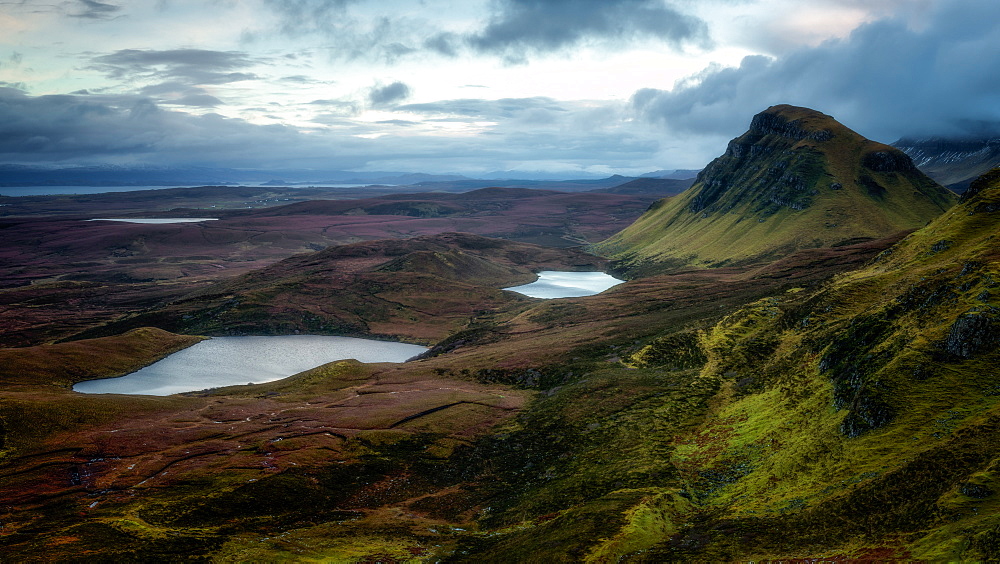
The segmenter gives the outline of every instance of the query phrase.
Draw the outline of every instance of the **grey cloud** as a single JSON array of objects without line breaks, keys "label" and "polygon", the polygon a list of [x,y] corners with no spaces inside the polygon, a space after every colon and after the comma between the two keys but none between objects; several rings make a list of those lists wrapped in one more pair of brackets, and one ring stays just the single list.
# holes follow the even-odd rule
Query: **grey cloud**
[{"label": "grey cloud", "polygon": [[[458,169],[471,172],[498,169],[535,170],[561,168],[583,170],[595,164],[626,168],[658,169],[658,135],[637,135],[614,125],[589,123],[584,126],[573,126],[576,107],[552,113],[566,117],[553,126],[525,127],[520,119],[532,116],[531,104],[543,109],[552,103],[541,99],[528,104],[529,110],[510,110],[513,116],[477,136],[426,135],[420,127],[407,127],[405,118],[382,124],[362,123],[332,114],[319,115],[313,122],[327,126],[305,133],[294,127],[254,124],[213,114],[197,116],[165,109],[148,97],[92,94],[88,96],[30,96],[18,90],[0,87],[0,162],[43,163],[144,163],[154,165],[213,166],[265,168],[362,168],[443,172]],[[377,139],[359,138],[359,134],[384,134]],[[469,123],[482,120],[472,117],[464,120]]]},{"label": "grey cloud", "polygon": [[115,4],[93,0],[77,0],[80,11],[70,13],[71,17],[87,19],[111,19],[118,17],[118,13],[124,9],[120,6]]},{"label": "grey cloud", "polygon": [[552,112],[563,112],[567,111],[560,103],[553,99],[545,97],[534,97],[530,98],[510,98],[495,100],[473,99],[460,99],[398,106],[396,110],[431,115],[455,115],[479,118],[491,118],[495,119],[510,118],[520,115],[525,112],[542,110]]},{"label": "grey cloud", "polygon": [[104,55],[92,57],[90,68],[102,72],[110,78],[127,81],[161,81],[143,87],[139,92],[148,96],[157,96],[160,102],[202,107],[221,105],[221,101],[207,93],[200,85],[219,85],[256,79],[257,75],[243,70],[259,63],[245,53],[239,52],[193,49],[151,50],[127,49]]},{"label": "grey cloud", "polygon": [[374,87],[369,91],[368,100],[373,107],[380,108],[388,107],[409,97],[411,92],[410,88],[405,83],[397,81],[387,85]]},{"label": "grey cloud", "polygon": [[417,122],[406,120],[395,119],[393,120],[384,120],[375,122],[378,124],[390,125],[403,126],[412,126],[419,125],[419,122]]},{"label": "grey cloud", "polygon": [[366,59],[380,60],[392,63],[418,50],[411,45],[418,45],[421,37],[427,34],[426,25],[417,24],[401,17],[380,17],[369,20],[362,20],[353,16],[348,8],[359,0],[264,0],[263,4],[276,16],[272,24],[267,28],[245,30],[243,36],[245,41],[255,41],[259,36],[277,33],[288,37],[299,38],[308,35],[318,35],[328,40],[332,46],[330,53],[333,58],[349,60]]},{"label": "grey cloud", "polygon": [[223,105],[222,101],[215,97],[208,94],[190,94],[180,98],[173,102],[174,104],[195,107],[214,107]]},{"label": "grey cloud", "polygon": [[812,107],[833,116],[868,137],[889,142],[901,136],[962,135],[1000,135],[1000,53],[995,46],[1000,43],[1000,4],[992,0],[956,0],[937,3],[925,26],[915,30],[902,20],[885,19],[862,25],[845,39],[826,42],[816,47],[800,49],[776,59],[758,56],[745,58],[738,68],[711,68],[671,91],[639,90],[632,98],[633,110],[648,121],[667,125],[673,131],[731,136],[743,130],[751,115],[773,104],[786,103]]},{"label": "grey cloud", "polygon": [[501,55],[510,62],[522,62],[530,53],[555,51],[574,46],[589,40],[627,41],[639,38],[655,38],[675,46],[688,42],[707,42],[707,26],[700,19],[682,13],[660,0],[497,0],[497,13],[482,30],[465,38],[467,43],[476,51]]},{"label": "grey cloud", "polygon": [[161,103],[197,107],[213,107],[222,105],[222,101],[211,95],[204,89],[187,85],[180,82],[166,82],[144,87],[139,91],[140,94],[158,99]]},{"label": "grey cloud", "polygon": [[153,74],[185,80],[190,83],[201,84],[218,84],[253,79],[255,75],[235,71],[253,66],[258,63],[244,52],[204,50],[198,49],[152,50],[126,49],[109,54],[98,56],[91,59],[93,69],[103,72],[111,78],[120,79]]},{"label": "grey cloud", "polygon": [[325,81],[317,80],[312,77],[305,75],[292,75],[281,77],[280,81],[301,84],[334,84],[336,81]]},{"label": "grey cloud", "polygon": [[277,24],[280,30],[287,35],[293,35],[311,31],[320,31],[337,26],[342,22],[346,14],[345,8],[355,0],[264,0],[263,4],[278,16]]},{"label": "grey cloud", "polygon": [[280,126],[261,126],[212,114],[198,116],[160,109],[151,99],[135,96],[46,96],[32,97],[8,88],[0,88],[0,162],[146,162],[152,164],[215,165],[265,167],[269,164],[289,164],[299,159],[319,162],[330,157],[327,143],[319,143],[291,128]]},{"label": "grey cloud", "polygon": [[357,115],[360,111],[359,104],[352,100],[336,99],[321,99],[310,101],[307,105],[324,107],[327,116],[349,117]]},{"label": "grey cloud", "polygon": [[423,45],[425,49],[450,57],[456,57],[459,53],[463,42],[460,36],[451,32],[440,32],[424,40]]}]

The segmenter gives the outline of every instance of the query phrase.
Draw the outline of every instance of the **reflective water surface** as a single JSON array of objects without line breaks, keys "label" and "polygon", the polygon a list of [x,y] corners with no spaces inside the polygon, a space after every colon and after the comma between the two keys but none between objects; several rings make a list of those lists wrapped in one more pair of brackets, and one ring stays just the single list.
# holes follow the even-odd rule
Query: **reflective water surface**
[{"label": "reflective water surface", "polygon": [[86,221],[111,221],[144,224],[160,224],[183,223],[188,223],[210,221],[214,221],[219,218],[94,218]]},{"label": "reflective water surface", "polygon": [[538,273],[539,279],[535,282],[528,284],[503,289],[520,293],[531,297],[551,299],[552,298],[579,297],[597,294],[624,282],[602,272],[577,272],[543,271]]},{"label": "reflective water surface", "polygon": [[344,337],[308,335],[281,336],[217,337],[199,343],[171,355],[151,365],[123,377],[88,381],[75,384],[73,390],[84,393],[108,393],[166,395],[215,387],[274,381],[335,360],[354,359],[364,362],[402,362],[427,350],[420,345]]}]

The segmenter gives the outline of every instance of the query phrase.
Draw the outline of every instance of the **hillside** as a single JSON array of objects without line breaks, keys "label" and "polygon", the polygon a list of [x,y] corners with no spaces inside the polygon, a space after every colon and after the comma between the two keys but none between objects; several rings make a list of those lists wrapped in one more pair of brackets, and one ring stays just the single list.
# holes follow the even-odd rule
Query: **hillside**
[{"label": "hillside", "polygon": [[[818,293],[798,292],[749,304],[697,338],[705,362],[698,377],[719,382],[718,404],[697,428],[675,439],[674,464],[689,476],[683,491],[700,506],[676,535],[639,559],[644,561],[721,559],[872,558],[883,560],[979,561],[1000,558],[998,491],[1000,384],[994,369],[1000,359],[1000,321],[996,287],[1000,286],[1000,255],[993,240],[1000,225],[1000,170],[979,180],[963,203],[885,252],[868,267],[840,277]],[[662,366],[677,362],[678,352],[653,345],[632,356],[632,363]]]},{"label": "hillside", "polygon": [[827,115],[808,109],[784,105],[774,106],[754,117],[747,132],[730,142],[725,153],[711,163],[698,176],[693,187],[676,197],[658,202],[633,225],[594,247],[598,252],[614,258],[634,273],[681,266],[715,267],[730,264],[765,262],[798,249],[830,246],[860,238],[876,238],[923,225],[952,205],[957,197],[922,174],[904,154],[891,147],[865,139]]},{"label": "hillside", "polygon": [[939,183],[959,193],[964,192],[972,181],[989,170],[1000,165],[1000,138],[958,139],[930,138],[932,139],[901,139],[893,143],[895,147],[907,154],[922,171]]},{"label": "hillside", "polygon": [[[0,346],[26,346],[56,341],[133,311],[163,306],[164,302],[176,301],[200,286],[260,269],[290,256],[361,241],[415,237],[450,232],[463,232],[555,247],[574,247],[599,241],[623,229],[643,213],[657,196],[558,192],[531,189],[489,188],[460,194],[432,193],[383,195],[342,193],[316,194],[301,188],[302,196],[336,198],[288,202],[292,195],[269,189],[201,188],[94,195],[9,198],[0,203],[0,216],[9,211],[14,216],[0,219],[4,245],[0,249],[0,305],[5,323],[0,324]],[[156,225],[85,220],[89,218],[120,218],[219,217],[216,221]]]},{"label": "hillside", "polygon": [[666,178],[638,178],[613,187],[593,190],[593,192],[603,193],[624,194],[645,194],[663,196],[671,196],[676,195],[691,187],[694,182],[693,178],[680,179]]},{"label": "hillside", "polygon": [[405,239],[372,241],[332,247],[313,253],[294,256],[262,269],[201,288],[164,306],[126,316],[77,335],[77,339],[118,334],[129,329],[152,326],[176,332],[211,335],[282,334],[303,333],[391,337],[432,343],[464,327],[479,313],[526,299],[500,289],[534,281],[539,270],[603,270],[606,260],[575,250],[556,249],[462,233],[448,233]]}]

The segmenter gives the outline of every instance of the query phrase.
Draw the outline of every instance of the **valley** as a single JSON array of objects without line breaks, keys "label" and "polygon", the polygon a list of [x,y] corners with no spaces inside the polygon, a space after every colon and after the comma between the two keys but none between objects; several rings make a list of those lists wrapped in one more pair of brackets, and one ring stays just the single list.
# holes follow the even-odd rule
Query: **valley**
[{"label": "valley", "polygon": [[[1000,252],[1000,172],[987,172],[959,198],[923,174],[901,151],[866,139],[813,109],[779,105],[761,112],[685,192],[660,199],[642,191],[566,192],[518,187],[322,199],[305,189],[177,189],[126,197],[29,199],[3,207],[0,311],[0,535],[8,557],[20,561],[151,560],[405,562],[620,562],[791,560],[990,560],[1000,558]],[[427,352],[405,363],[328,362],[279,380],[160,396],[74,393],[73,384],[128,374],[212,336],[337,335],[421,344]],[[542,271],[607,272],[625,281],[595,295],[542,299],[503,290],[533,282]],[[157,225],[85,220],[101,217],[219,218],[208,222]],[[245,209],[250,197],[269,203]]]}]

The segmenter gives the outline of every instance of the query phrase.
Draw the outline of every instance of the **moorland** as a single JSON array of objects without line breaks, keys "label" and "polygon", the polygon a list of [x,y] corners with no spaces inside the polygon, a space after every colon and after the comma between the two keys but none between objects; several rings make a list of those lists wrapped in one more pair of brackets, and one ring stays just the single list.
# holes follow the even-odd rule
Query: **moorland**
[{"label": "moorland", "polygon": [[[902,151],[868,140],[813,109],[777,105],[757,115],[685,192],[662,199],[628,190],[572,193],[512,188],[341,198],[277,188],[180,189],[136,196],[41,198],[3,207],[0,378],[0,530],[8,557],[20,561],[155,560],[409,562],[857,560],[988,560],[1000,558],[1000,317],[1000,257],[994,240],[1000,226],[1000,171],[987,172],[960,197],[926,177]],[[404,364],[335,361],[274,382],[163,396],[75,394],[73,383],[128,373],[210,336],[297,333],[362,336],[429,345],[430,351]],[[596,296],[542,300],[500,290],[532,280],[539,270],[609,271],[629,281]],[[218,221],[160,226],[82,220],[98,217],[205,217],[207,207]]]}]

